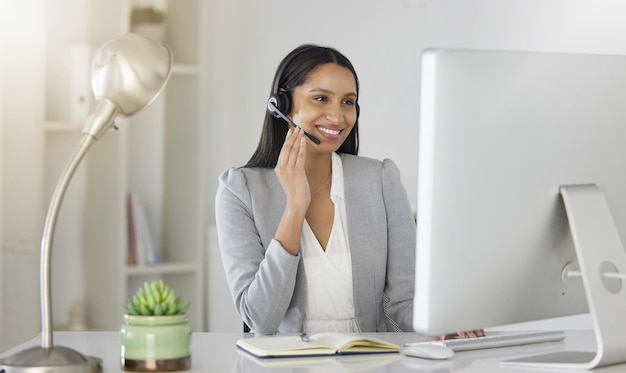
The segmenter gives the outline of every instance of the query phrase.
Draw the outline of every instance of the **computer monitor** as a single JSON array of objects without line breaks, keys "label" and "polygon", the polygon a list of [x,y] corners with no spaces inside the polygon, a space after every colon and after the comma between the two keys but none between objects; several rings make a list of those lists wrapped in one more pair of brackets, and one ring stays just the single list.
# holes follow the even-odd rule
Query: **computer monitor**
[{"label": "computer monitor", "polygon": [[[626,273],[626,256],[620,240],[626,237],[626,56],[612,56],[519,52],[430,49],[423,52],[421,72],[417,208],[417,242],[414,328],[421,333],[438,334],[590,312],[599,346],[597,353],[582,357],[552,356],[543,360],[575,368],[586,368],[626,361],[626,321],[626,296],[621,277]],[[571,277],[578,271],[582,277]]]}]

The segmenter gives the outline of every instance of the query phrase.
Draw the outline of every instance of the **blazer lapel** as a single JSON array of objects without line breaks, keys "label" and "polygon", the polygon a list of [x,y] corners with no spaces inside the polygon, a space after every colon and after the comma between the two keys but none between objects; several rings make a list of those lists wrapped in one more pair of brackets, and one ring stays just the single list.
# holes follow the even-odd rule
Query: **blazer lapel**
[{"label": "blazer lapel", "polygon": [[346,216],[351,254],[352,266],[353,287],[356,315],[360,326],[371,330],[372,326],[366,326],[367,320],[371,320],[373,310],[369,309],[368,305],[377,304],[375,298],[376,294],[375,287],[375,270],[372,266],[372,260],[373,248],[370,241],[377,234],[371,229],[375,228],[374,216],[371,216],[371,208],[362,202],[372,198],[376,191],[375,187],[365,182],[368,178],[364,178],[362,174],[369,171],[355,162],[356,158],[342,155],[344,177],[346,210]]}]

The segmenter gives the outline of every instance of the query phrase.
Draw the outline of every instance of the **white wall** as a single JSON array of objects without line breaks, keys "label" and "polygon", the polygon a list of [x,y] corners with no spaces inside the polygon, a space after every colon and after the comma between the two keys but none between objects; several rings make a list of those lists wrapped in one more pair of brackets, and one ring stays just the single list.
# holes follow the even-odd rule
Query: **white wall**
[{"label": "white wall", "polygon": [[[5,123],[3,106],[4,98],[4,76],[5,72],[4,63],[4,59],[0,57],[0,206],[3,206],[3,176],[4,170],[3,141],[4,143],[3,135],[4,121]],[[3,266],[4,241],[3,236],[3,215],[0,207],[0,270]],[[0,50],[5,50],[5,43],[6,33],[4,19],[5,15],[0,15]],[[3,297],[0,296],[0,336],[4,335],[3,330]],[[4,279],[0,275],[0,295],[3,288]],[[0,351],[4,350],[3,346],[0,344]],[[4,6],[0,6],[0,11],[4,10]]]},{"label": "white wall", "polygon": [[2,216],[2,250],[0,268],[0,295],[2,302],[0,336],[0,351],[29,336],[33,336],[40,330],[39,285],[39,241],[41,236],[42,210],[42,140],[40,128],[42,120],[44,78],[43,73],[44,34],[43,29],[43,0],[27,0],[16,2],[5,0],[0,4],[1,24],[3,28],[4,38],[1,55],[4,70],[0,70],[4,92],[0,101],[2,120],[2,193],[0,212]]},{"label": "white wall", "polygon": [[[417,131],[420,54],[423,49],[430,46],[464,48],[619,54],[626,54],[626,2],[619,0],[393,0],[379,1],[343,0],[322,0],[314,2],[283,0],[224,0],[211,2],[209,29],[211,37],[208,60],[210,64],[209,120],[213,163],[208,171],[207,193],[214,195],[217,176],[224,168],[243,164],[252,153],[258,141],[267,98],[276,66],[285,54],[300,43],[311,42],[333,46],[344,52],[353,62],[361,82],[360,104],[361,108],[360,127],[361,155],[377,158],[391,158],[398,163],[411,200],[415,201],[417,153]],[[213,217],[212,204],[207,211]]]}]

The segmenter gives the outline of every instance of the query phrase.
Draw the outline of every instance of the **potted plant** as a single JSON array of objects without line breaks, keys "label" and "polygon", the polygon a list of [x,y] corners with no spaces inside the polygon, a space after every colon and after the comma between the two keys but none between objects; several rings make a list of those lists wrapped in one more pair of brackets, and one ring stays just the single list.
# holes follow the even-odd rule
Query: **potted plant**
[{"label": "potted plant", "polygon": [[174,290],[160,281],[145,282],[138,290],[132,299],[126,304],[123,324],[121,328],[121,362],[122,370],[129,371],[157,372],[187,370],[191,368],[191,333],[186,314],[190,306],[190,302],[185,303],[175,294]]}]

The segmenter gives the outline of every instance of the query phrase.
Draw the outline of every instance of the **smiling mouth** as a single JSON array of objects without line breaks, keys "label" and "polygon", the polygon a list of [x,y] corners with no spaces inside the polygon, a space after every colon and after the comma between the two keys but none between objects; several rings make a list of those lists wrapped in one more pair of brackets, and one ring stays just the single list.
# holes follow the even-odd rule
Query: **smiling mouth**
[{"label": "smiling mouth", "polygon": [[319,126],[317,126],[317,129],[322,132],[332,135],[340,135],[343,130],[344,129],[338,130],[334,130]]}]

